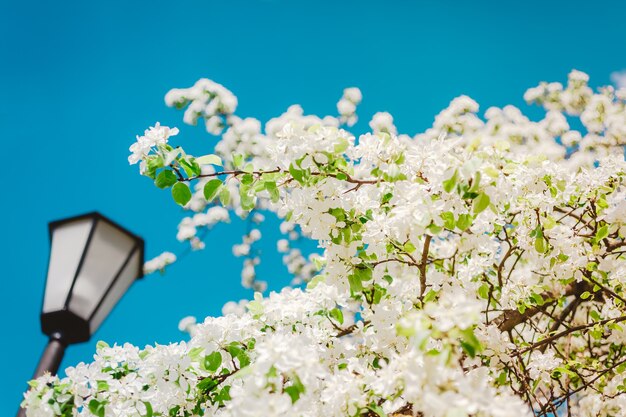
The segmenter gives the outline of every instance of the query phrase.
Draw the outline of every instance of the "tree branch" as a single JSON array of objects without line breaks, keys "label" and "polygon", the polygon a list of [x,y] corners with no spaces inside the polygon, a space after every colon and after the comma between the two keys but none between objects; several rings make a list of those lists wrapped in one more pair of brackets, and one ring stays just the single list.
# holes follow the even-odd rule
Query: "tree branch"
[{"label": "tree branch", "polygon": [[[524,313],[520,313],[519,310],[506,310],[494,320],[496,324],[501,331],[508,331],[532,317],[542,310],[537,307],[527,308]],[[543,293],[541,298],[549,300],[543,306],[555,303],[560,296],[579,295],[588,288],[588,284],[583,282],[567,285],[563,294]]]},{"label": "tree branch", "polygon": [[422,300],[425,292],[426,284],[426,274],[427,264],[429,249],[432,238],[430,235],[426,235],[425,239],[420,263],[418,267],[420,272],[420,300]]}]

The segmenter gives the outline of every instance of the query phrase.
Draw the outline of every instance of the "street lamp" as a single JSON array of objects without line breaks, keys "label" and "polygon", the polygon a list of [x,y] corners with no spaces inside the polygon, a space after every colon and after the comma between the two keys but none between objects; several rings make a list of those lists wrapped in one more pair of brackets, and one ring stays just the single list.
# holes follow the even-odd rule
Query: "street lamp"
[{"label": "street lamp", "polygon": [[[144,250],[144,240],[98,213],[94,212],[49,223],[51,247],[41,318],[41,326],[43,333],[49,336],[49,341],[33,377],[37,378],[47,371],[56,374],[67,345],[87,341],[133,282],[143,276]],[[22,408],[17,416],[24,416]]]}]

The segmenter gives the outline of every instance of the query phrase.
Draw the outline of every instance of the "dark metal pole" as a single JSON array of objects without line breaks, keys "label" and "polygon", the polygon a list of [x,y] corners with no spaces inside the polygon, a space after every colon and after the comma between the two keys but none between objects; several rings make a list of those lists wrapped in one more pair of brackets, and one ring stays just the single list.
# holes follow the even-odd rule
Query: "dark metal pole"
[{"label": "dark metal pole", "polygon": [[37,378],[41,376],[47,371],[54,375],[56,374],[58,370],[65,351],[66,345],[59,339],[51,338],[42,355],[33,378]]},{"label": "dark metal pole", "polygon": [[[35,379],[43,375],[47,371],[54,375],[57,373],[65,351],[66,345],[62,340],[61,334],[53,334],[49,340],[47,345],[42,355],[33,377]],[[25,409],[20,408],[16,417],[26,417]]]}]

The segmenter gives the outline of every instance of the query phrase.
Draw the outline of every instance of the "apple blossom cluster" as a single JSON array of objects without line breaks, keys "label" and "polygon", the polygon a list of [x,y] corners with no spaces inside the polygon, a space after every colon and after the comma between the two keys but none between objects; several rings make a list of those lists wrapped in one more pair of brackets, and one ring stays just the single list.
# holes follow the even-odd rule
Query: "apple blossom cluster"
[{"label": "apple blossom cluster", "polygon": [[[543,83],[538,86],[527,91],[524,97],[527,101],[543,105],[546,109],[560,112],[563,111],[570,115],[578,116],[586,130],[585,135],[581,135],[579,132],[571,133],[564,138],[568,146],[596,149],[603,149],[608,146],[621,146],[626,145],[626,113],[624,109],[624,100],[626,100],[626,89],[623,88],[617,91],[611,86],[600,90],[599,94],[594,94],[593,90],[587,84],[589,79],[588,75],[579,71],[573,71],[569,74],[567,87],[559,83]],[[566,122],[563,131],[567,131]]]},{"label": "apple blossom cluster", "polygon": [[129,164],[135,164],[142,161],[141,168],[142,173],[146,170],[143,164],[146,157],[155,148],[167,144],[169,138],[178,134],[179,132],[179,128],[170,128],[166,126],[162,126],[157,122],[155,126],[145,130],[144,135],[142,136],[137,135],[136,142],[132,144],[130,148],[131,154],[128,158]]},{"label": "apple blossom cluster", "polygon": [[261,239],[261,232],[257,229],[253,229],[248,231],[243,237],[243,242],[233,246],[233,255],[236,257],[243,257],[245,258],[241,275],[241,283],[244,288],[252,288],[256,291],[264,292],[267,287],[267,283],[263,281],[256,281],[256,267],[261,261],[258,252],[253,248],[254,243]]},{"label": "apple blossom cluster", "polygon": [[165,251],[156,257],[144,263],[143,271],[145,275],[150,274],[156,271],[159,271],[163,272],[165,269],[165,267],[175,262],[177,258],[175,254]]},{"label": "apple blossom cluster", "polygon": [[242,299],[237,302],[233,301],[230,301],[224,304],[222,308],[222,314],[225,316],[231,314],[238,316],[242,316],[247,312],[246,307],[249,301],[246,299]]},{"label": "apple blossom cluster", "polygon": [[180,241],[189,241],[193,249],[204,249],[204,243],[198,236],[198,229],[202,230],[203,234],[205,234],[214,226],[219,223],[230,223],[230,216],[228,210],[220,206],[212,206],[205,210],[201,211],[192,216],[183,218],[178,226],[178,231],[176,238]]},{"label": "apple blossom cluster", "polygon": [[340,115],[340,119],[341,123],[351,127],[357,122],[358,118],[356,114],[356,109],[362,100],[362,94],[360,90],[354,87],[344,89],[343,96],[337,104],[337,109]]},{"label": "apple blossom cluster", "polygon": [[[355,136],[341,119],[351,108],[342,104],[339,117],[307,116],[298,105],[265,124],[230,114],[224,118],[225,131],[212,154],[195,157],[161,142],[140,157],[146,175],[161,189],[170,189],[175,202],[194,213],[185,240],[197,238],[195,217],[218,207],[252,222],[234,253],[244,258],[245,285],[254,285],[257,256],[252,245],[261,238],[262,214],[280,217],[282,237],[275,245],[289,268],[306,286],[255,296],[253,301],[226,304],[223,317],[208,317],[201,325],[193,318],[183,318],[179,328],[190,333],[190,341],[163,346],[99,346],[93,362],[67,369],[65,378],[46,376],[32,382],[24,401],[29,416],[176,416],[350,416],[499,417],[572,415],[581,417],[626,415],[626,165],[623,147],[626,136],[626,91],[607,87],[592,91],[586,74],[573,70],[566,85],[545,82],[527,92],[524,98],[545,108],[545,117],[533,121],[514,106],[487,109],[482,117],[476,102],[462,95],[436,116],[432,128],[414,136],[398,133],[389,113],[376,113],[370,123],[371,132]],[[195,96],[205,107],[231,93],[198,93],[195,86],[192,93],[170,93],[177,97]],[[317,242],[322,253],[308,257],[294,245],[305,237]],[[176,101],[191,106],[193,98]]]},{"label": "apple blossom cluster", "polygon": [[393,123],[393,119],[392,115],[386,112],[379,112],[374,115],[369,123],[370,128],[374,134],[382,133],[393,134],[393,135],[397,134],[397,130]]},{"label": "apple blossom cluster", "polygon": [[204,119],[207,132],[218,136],[222,131],[226,123],[226,119],[235,112],[238,103],[235,95],[220,84],[207,79],[200,79],[191,88],[177,89],[173,89],[168,92],[165,98],[166,104],[169,106],[179,108],[186,108],[184,115],[184,122],[195,126],[200,118]]},{"label": "apple blossom cluster", "polygon": [[[140,415],[222,415],[227,416],[276,415],[301,415],[306,416],[399,413],[411,414],[411,405],[420,407],[426,415],[451,416],[469,410],[475,415],[530,415],[521,400],[490,385],[482,368],[466,373],[460,366],[460,334],[470,334],[472,319],[436,326],[437,314],[449,315],[442,306],[434,306],[428,315],[416,311],[400,320],[389,345],[367,327],[353,322],[357,306],[332,287],[320,282],[305,292],[298,289],[286,289],[265,299],[258,297],[248,304],[246,313],[208,319],[196,326],[193,318],[185,319],[180,328],[196,327],[190,342],[141,349],[128,345],[110,347],[101,342],[93,362],[66,369],[67,378],[45,377],[30,384],[41,394],[26,399],[30,415],[55,415],[56,410],[72,416],[68,403],[82,416],[99,415],[125,416]],[[438,356],[431,352],[444,344],[452,350]],[[403,309],[397,307],[385,315],[397,320]],[[352,332],[339,335],[337,328],[343,325]]]}]

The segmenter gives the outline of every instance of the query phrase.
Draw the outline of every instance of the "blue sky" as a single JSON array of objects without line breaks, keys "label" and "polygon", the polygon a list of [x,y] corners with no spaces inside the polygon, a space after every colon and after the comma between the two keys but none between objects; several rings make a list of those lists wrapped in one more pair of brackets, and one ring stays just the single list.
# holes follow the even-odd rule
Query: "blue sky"
[{"label": "blue sky", "polygon": [[[136,135],[155,122],[181,127],[180,143],[198,153],[209,152],[214,140],[199,127],[182,126],[182,115],[164,105],[163,96],[171,87],[187,87],[200,77],[212,78],[230,88],[239,98],[238,114],[266,120],[284,111],[290,103],[301,103],[309,113],[333,114],[344,86],[359,86],[364,93],[359,130],[375,111],[391,111],[401,132],[415,133],[428,128],[435,114],[457,95],[468,94],[486,108],[510,103],[523,107],[522,92],[542,80],[563,81],[572,67],[590,73],[592,85],[608,84],[611,72],[626,68],[626,36],[623,31],[624,1],[595,1],[592,7],[574,2],[525,1],[506,6],[506,2],[314,1],[114,1],[12,2],[0,0],[0,122],[2,126],[3,174],[1,261],[0,321],[2,329],[3,376],[0,380],[0,415],[13,414],[47,339],[40,333],[38,320],[49,248],[47,222],[96,209],[146,238],[148,258],[168,249],[179,253],[184,247],[175,240],[176,226],[182,214],[169,198],[127,164],[128,147]],[[252,295],[239,286],[240,260],[231,256],[231,245],[237,242],[245,226],[236,222],[229,226],[219,226],[209,235],[206,251],[189,256],[163,276],[152,275],[134,285],[90,342],[69,347],[63,366],[90,360],[97,340],[140,344],[167,343],[185,337],[176,329],[180,317],[216,315],[226,301]],[[261,269],[262,275],[276,277],[274,288],[288,280],[271,243],[263,247],[269,258]],[[265,236],[276,236],[269,223]]]}]

